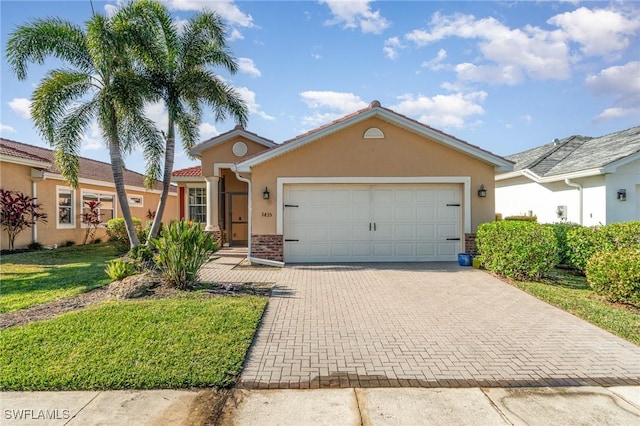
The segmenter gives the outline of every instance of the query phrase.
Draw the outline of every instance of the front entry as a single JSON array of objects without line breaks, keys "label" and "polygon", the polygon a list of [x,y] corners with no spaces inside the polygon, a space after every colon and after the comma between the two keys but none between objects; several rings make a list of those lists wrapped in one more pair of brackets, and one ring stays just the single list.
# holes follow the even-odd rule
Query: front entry
[{"label": "front entry", "polygon": [[248,242],[248,192],[227,192],[221,194],[222,202],[220,203],[221,207],[220,211],[224,213],[220,226],[223,231],[224,243],[230,246],[247,246]]}]

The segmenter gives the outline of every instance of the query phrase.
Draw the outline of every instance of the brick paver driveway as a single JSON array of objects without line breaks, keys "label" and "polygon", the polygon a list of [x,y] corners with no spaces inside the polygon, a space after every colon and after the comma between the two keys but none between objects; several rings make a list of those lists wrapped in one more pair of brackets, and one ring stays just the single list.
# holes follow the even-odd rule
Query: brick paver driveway
[{"label": "brick paver driveway", "polygon": [[283,268],[231,268],[242,259],[229,257],[205,266],[202,278],[217,281],[260,281],[277,283],[241,376],[240,386],[248,388],[296,388],[418,386],[427,387],[601,385],[640,385],[640,348],[601,329],[547,304],[483,272],[451,263],[296,265]]}]

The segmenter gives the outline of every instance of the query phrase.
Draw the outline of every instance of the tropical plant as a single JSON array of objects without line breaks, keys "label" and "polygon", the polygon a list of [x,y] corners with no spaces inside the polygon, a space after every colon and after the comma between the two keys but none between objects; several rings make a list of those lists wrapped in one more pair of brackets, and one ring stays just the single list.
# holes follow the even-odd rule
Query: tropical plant
[{"label": "tropical plant", "polygon": [[105,272],[109,277],[112,281],[121,280],[129,276],[136,274],[136,269],[133,263],[120,258],[114,259],[108,262],[106,267]]},{"label": "tropical plant", "polygon": [[143,113],[145,102],[156,100],[157,94],[147,78],[136,71],[131,45],[135,40],[128,37],[117,29],[118,13],[110,18],[95,13],[83,28],[71,22],[55,18],[39,19],[21,26],[11,33],[7,43],[6,56],[10,68],[21,81],[27,78],[28,65],[32,63],[43,64],[48,56],[55,58],[63,63],[64,68],[51,70],[37,86],[32,96],[31,114],[36,127],[55,152],[55,164],[65,178],[72,186],[77,187],[79,167],[78,153],[84,132],[96,120],[109,150],[111,167],[118,200],[132,247],[139,244],[133,225],[127,197],[125,192],[123,172],[123,155],[131,151],[134,146],[142,145],[147,163],[147,184],[159,175],[163,144],[162,137],[153,124]]},{"label": "tropical plant", "polygon": [[0,223],[2,227],[7,233],[9,241],[9,250],[14,250],[15,239],[25,229],[30,228],[39,221],[45,223],[47,222],[47,215],[37,202],[36,198],[26,195],[21,192],[2,189],[0,187]]},{"label": "tropical plant", "polygon": [[95,200],[85,201],[85,208],[81,216],[81,222],[85,224],[86,226],[85,236],[83,241],[83,245],[86,245],[89,238],[93,243],[95,240],[95,234],[98,227],[102,222],[101,217],[100,208],[102,204],[100,201]]},{"label": "tropical plant", "polygon": [[168,283],[181,289],[186,289],[197,280],[197,274],[200,268],[213,252],[217,250],[217,244],[213,239],[211,234],[204,231],[199,224],[185,221],[173,221],[164,229],[161,237],[149,240],[150,245],[157,253],[154,260],[162,275]]},{"label": "tropical plant", "polygon": [[164,5],[156,0],[140,0],[126,5],[116,17],[124,32],[137,41],[132,44],[149,80],[163,100],[168,113],[168,127],[163,134],[165,142],[164,155],[163,187],[149,237],[154,238],[158,235],[169,191],[175,151],[176,127],[186,152],[197,143],[203,108],[212,107],[216,121],[232,116],[238,124],[245,126],[247,121],[247,107],[236,91],[211,71],[209,67],[221,67],[232,74],[237,71],[238,65],[229,52],[225,36],[225,27],[219,16],[212,12],[197,13],[180,30]]},{"label": "tropical plant", "polygon": [[[109,237],[109,242],[113,244],[120,253],[124,253],[135,248],[136,247],[130,248],[129,239],[124,219],[122,218],[113,218],[108,221],[106,226],[107,230],[107,234]],[[132,216],[132,222],[139,241],[143,233],[142,223],[140,219]]]}]

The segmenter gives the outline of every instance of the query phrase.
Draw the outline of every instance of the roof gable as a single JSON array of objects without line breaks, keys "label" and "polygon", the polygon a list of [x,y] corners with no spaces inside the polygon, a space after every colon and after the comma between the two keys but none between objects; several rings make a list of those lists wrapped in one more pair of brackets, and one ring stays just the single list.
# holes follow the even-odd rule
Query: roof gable
[{"label": "roof gable", "polygon": [[448,147],[490,164],[500,170],[510,171],[514,168],[512,162],[466,142],[386,108],[382,107],[378,101],[373,101],[368,107],[334,121],[283,143],[263,152],[257,154],[235,165],[238,171],[250,172],[252,167],[280,156],[345,128],[373,117],[376,117],[397,126],[429,138]]},{"label": "roof gable", "polygon": [[269,148],[276,146],[274,142],[246,130],[240,126],[236,126],[235,128],[198,144],[191,148],[190,153],[194,156],[198,156],[202,154],[202,152],[208,149],[239,137],[249,140]]},{"label": "roof gable", "polygon": [[640,126],[597,137],[573,136],[516,154],[506,157],[516,163],[515,170],[531,172],[541,178],[550,178],[554,176],[560,176],[572,173],[591,171],[596,174],[614,171],[605,169],[626,163],[626,158],[630,161],[640,154]]}]

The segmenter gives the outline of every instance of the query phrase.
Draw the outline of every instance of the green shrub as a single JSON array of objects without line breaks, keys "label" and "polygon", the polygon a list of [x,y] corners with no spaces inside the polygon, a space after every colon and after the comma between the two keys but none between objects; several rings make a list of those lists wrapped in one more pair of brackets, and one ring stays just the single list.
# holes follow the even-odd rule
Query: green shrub
[{"label": "green shrub", "polygon": [[575,223],[569,222],[560,222],[558,223],[549,224],[543,225],[549,227],[553,231],[556,238],[557,245],[558,249],[558,263],[561,265],[569,265],[569,246],[567,242],[567,232],[571,229],[576,227],[580,227],[581,225]]},{"label": "green shrub", "polygon": [[198,223],[191,223],[184,221],[176,221],[171,223],[164,229],[161,237],[150,240],[150,247],[158,252],[154,259],[158,268],[168,283],[181,289],[186,289],[196,281],[199,269],[208,259],[211,254],[217,250],[217,243],[213,240],[212,235],[204,231]]},{"label": "green shrub", "polygon": [[112,281],[121,280],[129,276],[136,274],[136,270],[134,266],[131,262],[121,259],[115,259],[108,262],[106,267],[105,272],[109,277]]},{"label": "green shrub", "polygon": [[[130,243],[125,224],[124,218],[116,218],[108,220],[107,224],[107,233],[109,237],[109,241],[113,243],[119,252],[124,253],[130,249]],[[132,219],[134,227],[139,239],[142,232],[142,223],[140,219],[133,217]]]},{"label": "green shrub", "polygon": [[43,245],[41,243],[34,241],[28,245],[28,249],[34,251],[38,251],[43,249]]},{"label": "green shrub", "polygon": [[624,248],[614,251],[605,251],[596,253],[590,258],[587,264],[586,271],[587,281],[594,291],[612,301],[617,302],[628,302],[636,305],[640,305],[640,248]]},{"label": "green shrub", "polygon": [[566,235],[568,250],[568,259],[571,266],[583,272],[586,270],[588,260],[597,252],[618,250],[624,248],[636,248],[640,247],[640,221],[632,221],[618,223],[597,227],[578,227],[568,230]]},{"label": "green shrub", "polygon": [[551,229],[535,222],[527,221],[508,221],[503,221],[481,224],[478,229],[476,240],[481,262],[486,269],[507,277],[517,279],[537,279],[545,272],[551,269],[555,266],[557,258],[557,246],[555,237]]},{"label": "green shrub", "polygon": [[504,220],[511,221],[526,221],[537,222],[537,216],[533,215],[532,216],[522,215],[516,215],[514,216],[508,216],[504,218]]}]

